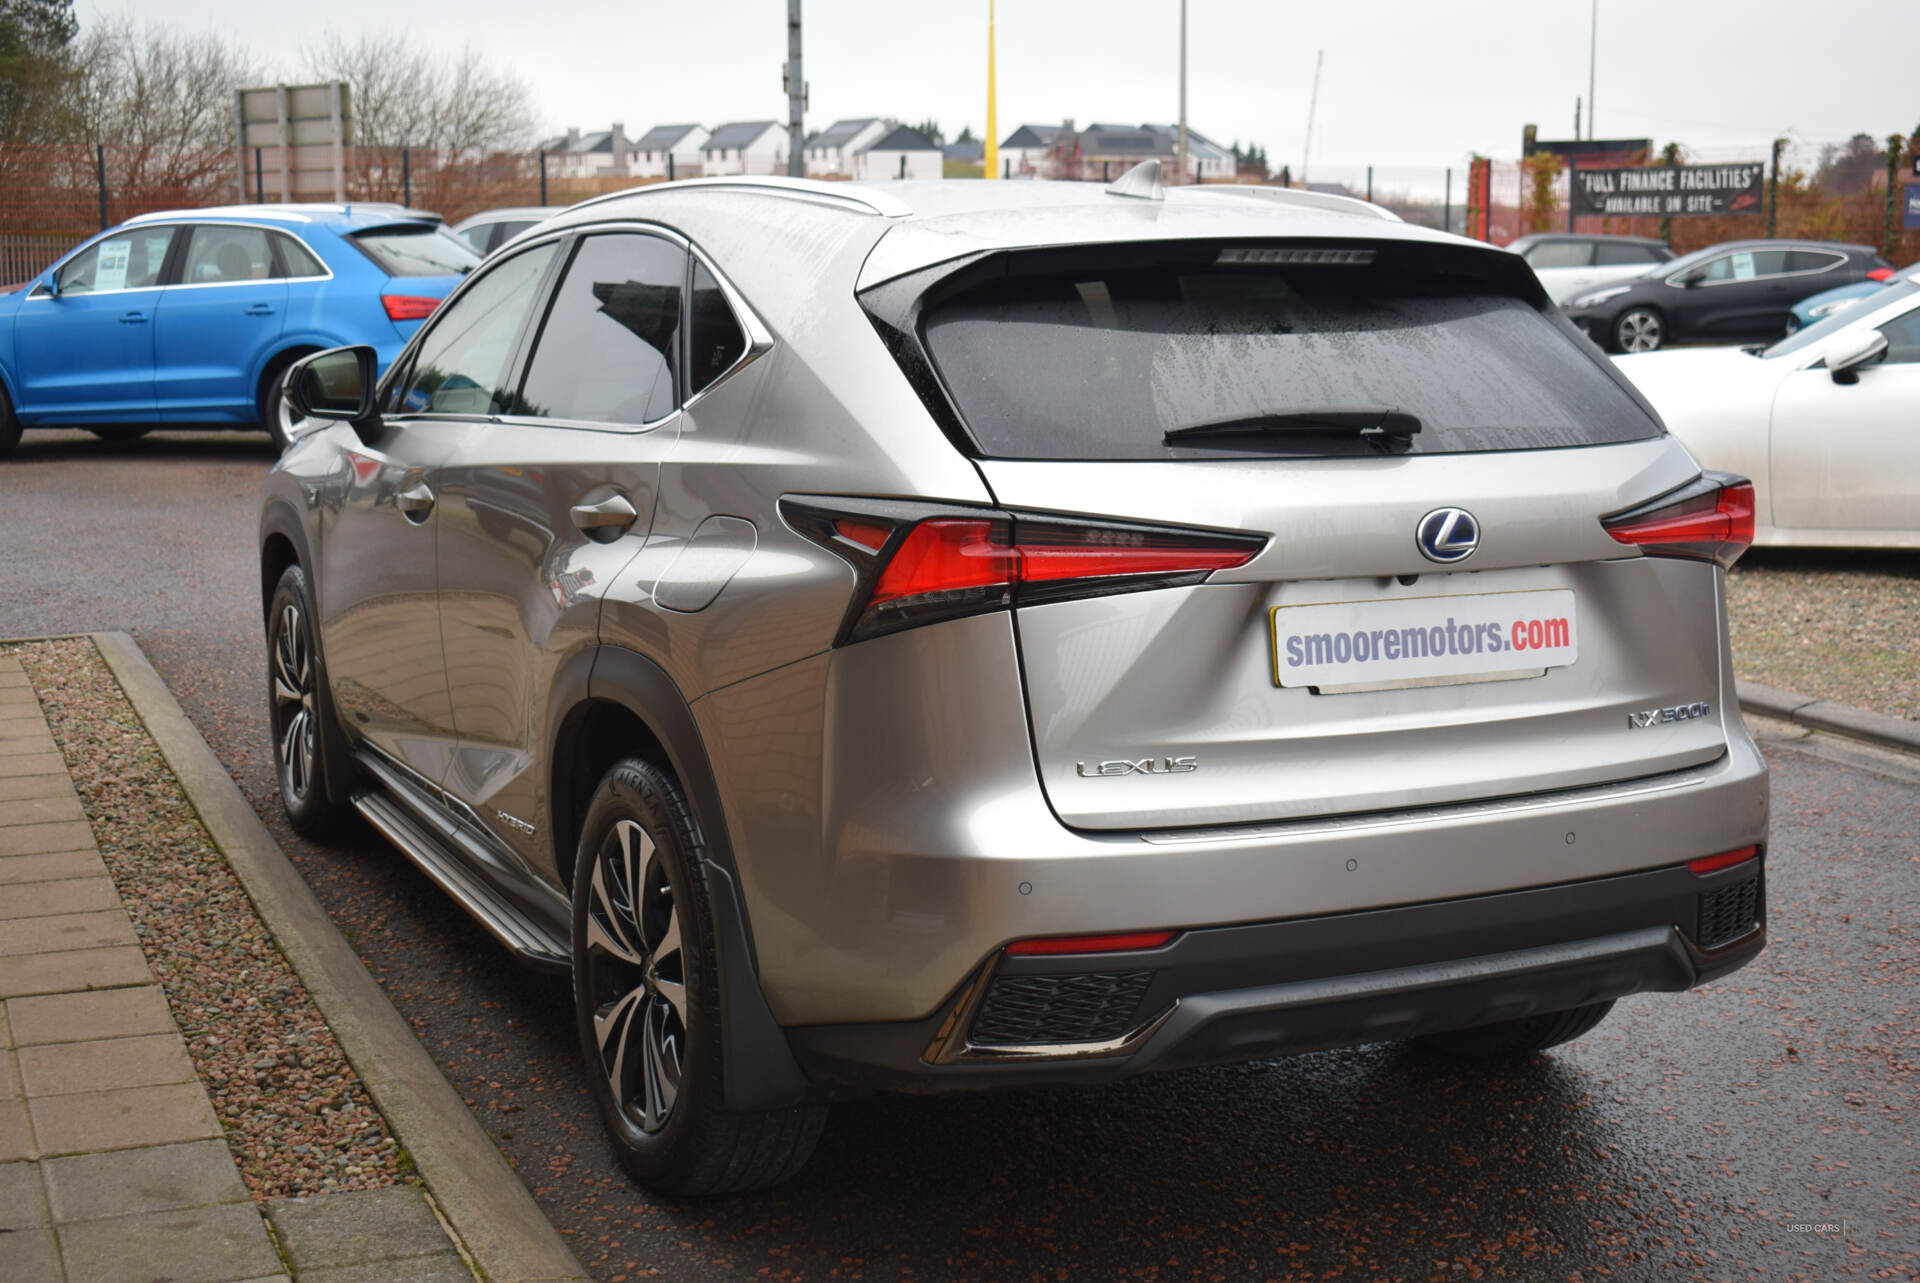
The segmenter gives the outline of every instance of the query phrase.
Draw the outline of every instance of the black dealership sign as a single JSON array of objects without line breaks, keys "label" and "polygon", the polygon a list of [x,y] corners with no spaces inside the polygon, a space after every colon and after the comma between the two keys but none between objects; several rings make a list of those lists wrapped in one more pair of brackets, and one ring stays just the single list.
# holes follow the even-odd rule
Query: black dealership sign
[{"label": "black dealership sign", "polygon": [[1611,169],[1574,169],[1572,173],[1574,213],[1591,215],[1650,215],[1663,216],[1756,214],[1762,212],[1763,163],[1646,167]]}]

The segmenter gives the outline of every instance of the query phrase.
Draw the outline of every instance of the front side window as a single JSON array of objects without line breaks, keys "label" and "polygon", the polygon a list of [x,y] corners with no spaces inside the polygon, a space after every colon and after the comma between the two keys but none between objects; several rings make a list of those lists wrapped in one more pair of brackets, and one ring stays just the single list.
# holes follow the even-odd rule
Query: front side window
[{"label": "front side window", "polygon": [[87,248],[61,267],[56,278],[60,294],[77,294],[152,287],[157,285],[176,229],[172,227],[139,228],[110,236]]},{"label": "front side window", "polygon": [[546,244],[512,256],[481,278],[433,318],[399,396],[397,409],[403,413],[486,415],[504,413],[508,398],[502,384],[511,350],[532,305],[535,292],[556,247]]},{"label": "front side window", "polygon": [[268,232],[254,227],[211,224],[192,228],[185,265],[180,278],[181,284],[223,284],[264,280],[274,275]]},{"label": "front side window", "polygon": [[1920,363],[1920,308],[1916,308],[1886,322],[1879,326],[1879,332],[1887,338],[1889,346],[1881,364],[1909,364]]},{"label": "front side window", "polygon": [[1724,255],[1711,261],[1706,267],[1705,282],[1714,284],[1752,280],[1761,277],[1779,275],[1786,270],[1786,250],[1746,250]]},{"label": "front side window", "polygon": [[590,423],[642,424],[664,417],[678,404],[679,336],[687,258],[686,250],[654,236],[620,233],[582,238],[540,330],[514,414]]}]

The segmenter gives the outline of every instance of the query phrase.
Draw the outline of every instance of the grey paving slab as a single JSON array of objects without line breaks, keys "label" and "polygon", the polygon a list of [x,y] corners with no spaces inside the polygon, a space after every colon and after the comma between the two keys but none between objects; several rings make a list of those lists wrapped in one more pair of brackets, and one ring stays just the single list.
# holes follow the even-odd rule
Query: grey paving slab
[{"label": "grey paving slab", "polygon": [[56,1231],[69,1277],[95,1283],[149,1283],[163,1278],[168,1283],[227,1283],[231,1280],[269,1275],[281,1267],[260,1217],[250,1203],[149,1213],[59,1226]]},{"label": "grey paving slab", "polygon": [[[0,1232],[45,1226],[52,1223],[38,1164],[22,1161],[0,1164]],[[4,1247],[0,1247],[0,1254],[4,1254]]]},{"label": "grey paving slab", "polygon": [[248,1202],[248,1195],[225,1141],[204,1141],[44,1160],[43,1167],[51,1220],[64,1223],[194,1207]]},{"label": "grey paving slab", "polygon": [[17,1062],[17,1052],[9,1049],[0,1049],[0,1099],[21,1099],[26,1097],[27,1093],[24,1088],[20,1069]]},{"label": "grey paving slab", "polygon": [[77,796],[67,775],[63,772],[56,773],[9,776],[0,771],[0,799],[11,800],[52,796]]},{"label": "grey paving slab", "polygon": [[0,1250],[0,1283],[59,1283],[69,1277],[61,1269],[54,1232],[47,1229],[29,1229],[6,1235],[4,1250]]},{"label": "grey paving slab", "polygon": [[131,945],[14,957],[0,956],[0,998],[73,992],[153,983],[153,977],[139,948]]},{"label": "grey paving slab", "polygon": [[30,1098],[199,1081],[181,1035],[172,1030],[159,1034],[92,1041],[55,1043],[24,1048],[8,1054],[18,1057],[20,1076]]},{"label": "grey paving slab", "polygon": [[13,754],[0,756],[0,779],[26,776],[58,775],[64,783],[68,781],[68,771],[63,758],[55,751],[26,754]]},{"label": "grey paving slab", "polygon": [[57,755],[57,749],[50,735],[44,733],[29,735],[16,734],[7,738],[0,738],[0,757],[42,755],[52,753]]},{"label": "grey paving slab", "polygon": [[353,1266],[451,1251],[448,1239],[419,1188],[399,1185],[383,1189],[327,1194],[304,1199],[285,1199],[269,1202],[265,1210],[297,1276],[304,1279],[310,1269]]},{"label": "grey paving slab", "polygon": [[0,885],[15,885],[35,882],[61,880],[80,877],[107,876],[106,866],[95,850],[76,851],[0,857]]},{"label": "grey paving slab", "polygon": [[22,1100],[0,1098],[0,1162],[9,1162],[37,1157],[38,1153],[31,1128],[26,1103]]},{"label": "grey paving slab", "polygon": [[67,914],[76,914],[119,909],[120,899],[112,881],[104,872],[96,876],[22,886],[0,897],[0,921]]},{"label": "grey paving slab", "polygon": [[17,738],[30,738],[50,735],[46,721],[37,708],[30,712],[11,708],[0,708],[0,741]]},{"label": "grey paving slab", "polygon": [[223,1136],[203,1086],[195,1082],[33,1098],[27,1102],[39,1151],[48,1156],[131,1148]]},{"label": "grey paving slab", "polygon": [[0,856],[80,849],[93,845],[93,836],[89,825],[82,820],[50,823],[15,825],[0,829]]},{"label": "grey paving slab", "polygon": [[84,809],[75,793],[68,793],[41,797],[9,800],[0,798],[0,827],[31,823],[85,821]]},{"label": "grey paving slab", "polygon": [[11,1030],[11,1023],[8,1011],[8,1005],[6,1001],[0,999],[0,1048],[10,1047],[14,1045]]},{"label": "grey paving slab", "polygon": [[135,945],[136,939],[130,921],[123,910],[116,907],[108,910],[0,920],[0,957],[67,952],[122,945]]},{"label": "grey paving slab", "polygon": [[398,1261],[387,1261],[344,1267],[301,1270],[298,1275],[298,1283],[397,1283],[400,1279],[408,1283],[473,1283],[474,1277],[455,1252],[449,1251],[441,1256],[416,1257]]},{"label": "grey paving slab", "polygon": [[49,1043],[89,1041],[107,1029],[126,1036],[171,1032],[175,1025],[161,987],[151,984],[130,988],[16,998],[5,1004],[15,1043],[22,1048]]}]

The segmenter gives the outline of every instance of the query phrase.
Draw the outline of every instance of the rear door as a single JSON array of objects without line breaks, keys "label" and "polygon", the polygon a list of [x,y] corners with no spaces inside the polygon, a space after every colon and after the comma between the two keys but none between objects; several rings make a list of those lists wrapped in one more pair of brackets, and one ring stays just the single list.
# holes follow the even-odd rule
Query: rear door
[{"label": "rear door", "polygon": [[254,420],[258,414],[255,378],[284,327],[289,286],[267,229],[237,224],[203,223],[180,229],[186,240],[178,282],[165,291],[155,315],[155,387],[158,416],[162,421]]},{"label": "rear door", "polygon": [[640,231],[611,231],[568,239],[557,253],[565,264],[545,313],[531,328],[530,351],[499,417],[466,439],[441,473],[440,502],[441,617],[459,748],[444,786],[498,852],[538,872],[557,873],[548,834],[535,820],[547,813],[548,698],[557,670],[576,652],[597,642],[600,600],[606,586],[640,549],[650,528],[662,459],[678,438],[684,358],[683,320],[690,257],[682,243]]},{"label": "rear door", "polygon": [[[1083,260],[1052,271],[1009,255],[1004,272],[927,310],[924,340],[1003,508],[1262,534],[1267,544],[1254,561],[1194,586],[1023,606],[1015,618],[1039,770],[1056,813],[1077,828],[1128,829],[1240,823],[1478,800],[1655,774],[1719,757],[1726,739],[1718,714],[1636,731],[1629,713],[1717,700],[1721,687],[1717,569],[1711,564],[1621,555],[1599,518],[1683,483],[1698,471],[1605,365],[1532,304],[1493,287],[1469,262],[1273,267],[1231,246],[1215,261],[1105,267]],[[1372,406],[1418,415],[1422,429],[1403,445],[1333,432],[1257,427],[1261,414]],[[1251,420],[1254,428],[1168,442],[1167,429]]]},{"label": "rear door", "polygon": [[57,292],[36,291],[23,300],[15,318],[16,383],[19,393],[18,412],[25,421],[40,423],[150,422],[154,415],[155,314],[163,295],[164,270],[178,230],[172,226],[136,227],[105,237],[70,259],[56,272]]}]

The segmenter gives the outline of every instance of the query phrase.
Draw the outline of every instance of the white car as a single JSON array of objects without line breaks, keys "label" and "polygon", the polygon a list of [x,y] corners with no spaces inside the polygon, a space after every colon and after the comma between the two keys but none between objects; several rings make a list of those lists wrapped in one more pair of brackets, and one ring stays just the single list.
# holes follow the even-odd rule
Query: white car
[{"label": "white car", "polygon": [[1755,545],[1839,546],[1920,548],[1920,282],[1905,282],[1766,348],[1690,348],[1614,357],[1616,363],[1704,467],[1742,473],[1755,483]]},{"label": "white car", "polygon": [[1642,275],[1673,259],[1673,253],[1664,243],[1646,238],[1594,234],[1538,233],[1518,238],[1506,248],[1526,259],[1551,299],[1559,305],[1601,286]]}]

